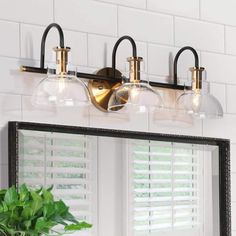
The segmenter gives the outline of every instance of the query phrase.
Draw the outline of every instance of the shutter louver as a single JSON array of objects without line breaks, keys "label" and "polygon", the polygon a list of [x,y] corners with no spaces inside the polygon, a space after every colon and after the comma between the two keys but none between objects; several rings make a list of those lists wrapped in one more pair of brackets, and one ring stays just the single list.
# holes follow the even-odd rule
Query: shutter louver
[{"label": "shutter louver", "polygon": [[[81,135],[66,134],[45,132],[20,131],[19,143],[20,141],[19,158],[19,184],[25,183],[33,188],[36,188],[42,186],[48,187],[53,185],[53,193],[57,199],[62,199],[70,208],[71,213],[80,221],[86,221],[94,224],[93,214],[94,216],[96,214],[93,206],[96,193],[94,185],[94,181],[96,174],[95,168],[92,164],[96,164],[96,160],[91,160],[97,156],[90,153],[91,147],[95,143],[89,136]],[[86,232],[86,235],[93,235],[90,233]]]},{"label": "shutter louver", "polygon": [[[183,147],[170,143],[160,143],[160,146],[157,142],[151,141],[133,142],[131,141],[129,145],[129,152],[130,160],[129,169],[131,178],[129,186],[131,199],[130,206],[131,228],[130,230],[132,235],[163,235],[160,233],[165,233],[165,235],[186,235],[183,233],[198,227],[200,219],[199,205],[200,183],[200,165],[197,153],[194,149],[193,145],[186,145]],[[179,229],[183,234],[173,233],[174,231],[178,232]]]}]

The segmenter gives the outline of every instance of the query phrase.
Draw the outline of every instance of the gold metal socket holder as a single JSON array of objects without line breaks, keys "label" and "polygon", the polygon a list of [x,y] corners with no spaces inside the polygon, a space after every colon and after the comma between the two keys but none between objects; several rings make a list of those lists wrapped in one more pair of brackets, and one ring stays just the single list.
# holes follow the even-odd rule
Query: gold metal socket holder
[{"label": "gold metal socket holder", "polygon": [[67,74],[68,70],[67,72],[68,57],[68,53],[70,50],[70,48],[68,47],[64,48],[56,47],[53,49],[56,53],[56,74],[62,75]]},{"label": "gold metal socket holder", "polygon": [[[120,78],[120,81],[114,82],[102,80],[97,79],[89,80],[88,84],[88,88],[90,95],[91,100],[94,105],[100,110],[104,112],[107,112],[109,100],[114,91],[122,85],[122,75],[120,71],[116,70],[115,72],[115,76],[116,78]],[[95,73],[97,75],[105,77],[113,77],[113,69],[108,67],[106,68],[101,69]]]},{"label": "gold metal socket holder", "polygon": [[203,78],[202,74],[205,69],[206,68],[201,67],[197,68],[195,67],[193,67],[189,69],[191,71],[192,77],[192,90],[195,91],[200,91],[202,88],[202,82]]},{"label": "gold metal socket holder", "polygon": [[141,79],[139,78],[141,78],[140,73],[140,69],[141,69],[140,65],[143,60],[143,58],[141,57],[130,57],[126,60],[129,62],[129,74],[130,82],[137,83],[139,83]]}]

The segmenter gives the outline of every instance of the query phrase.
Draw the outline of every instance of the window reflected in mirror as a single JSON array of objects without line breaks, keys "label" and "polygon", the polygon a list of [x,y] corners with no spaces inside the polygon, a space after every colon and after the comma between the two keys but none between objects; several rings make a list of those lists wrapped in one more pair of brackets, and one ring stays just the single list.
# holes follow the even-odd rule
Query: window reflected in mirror
[{"label": "window reflected in mirror", "polygon": [[70,208],[72,213],[81,221],[93,223],[92,229],[80,232],[80,236],[214,236],[230,236],[230,176],[229,141],[221,139],[209,139],[197,137],[192,137],[108,130],[74,127],[58,126],[28,123],[17,123],[11,122],[9,128],[9,138],[11,151],[9,157],[9,176],[10,184],[20,185],[24,183],[33,188],[48,187],[53,185],[53,192],[57,199],[62,199]]}]

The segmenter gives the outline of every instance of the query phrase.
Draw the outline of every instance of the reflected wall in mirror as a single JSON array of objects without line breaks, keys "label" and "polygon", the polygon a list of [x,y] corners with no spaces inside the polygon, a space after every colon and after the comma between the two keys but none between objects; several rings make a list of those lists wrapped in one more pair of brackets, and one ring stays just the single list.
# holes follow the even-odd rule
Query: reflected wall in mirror
[{"label": "reflected wall in mirror", "polygon": [[79,235],[108,236],[231,236],[230,201],[230,172],[229,141],[220,139],[181,136],[99,129],[16,122],[9,122],[9,183],[18,186],[25,183],[33,188],[41,186],[54,186],[53,190],[56,197],[64,200],[69,206],[78,219],[88,221],[93,224],[92,230],[84,232]]}]

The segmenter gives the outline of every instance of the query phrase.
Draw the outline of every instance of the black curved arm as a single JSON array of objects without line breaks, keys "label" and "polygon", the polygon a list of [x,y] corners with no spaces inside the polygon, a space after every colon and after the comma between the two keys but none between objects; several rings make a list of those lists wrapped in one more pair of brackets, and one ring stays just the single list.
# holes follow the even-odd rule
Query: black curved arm
[{"label": "black curved arm", "polygon": [[198,68],[199,68],[199,59],[197,51],[193,48],[189,46],[187,46],[182,48],[177,52],[177,53],[174,59],[174,85],[177,85],[177,65],[179,57],[183,51],[184,52],[185,50],[189,50],[193,53],[195,60],[195,67]]},{"label": "black curved arm", "polygon": [[64,36],[63,31],[61,27],[61,26],[56,23],[51,23],[53,24],[48,25],[43,34],[41,41],[41,46],[40,67],[42,69],[44,69],[45,59],[45,46],[46,40],[48,33],[51,29],[51,28],[55,27],[58,31],[60,40],[60,47],[63,48],[64,48]]},{"label": "black curved arm", "polygon": [[116,55],[118,47],[123,40],[129,40],[132,46],[133,53],[133,57],[137,57],[137,49],[136,44],[133,38],[129,36],[124,36],[120,38],[119,38],[115,45],[114,46],[112,54],[112,65],[113,73],[113,77],[115,77],[116,65]]}]

